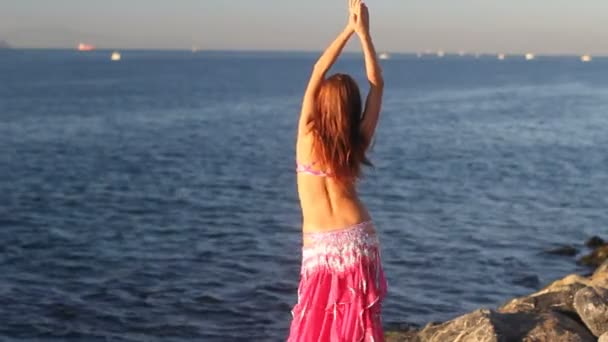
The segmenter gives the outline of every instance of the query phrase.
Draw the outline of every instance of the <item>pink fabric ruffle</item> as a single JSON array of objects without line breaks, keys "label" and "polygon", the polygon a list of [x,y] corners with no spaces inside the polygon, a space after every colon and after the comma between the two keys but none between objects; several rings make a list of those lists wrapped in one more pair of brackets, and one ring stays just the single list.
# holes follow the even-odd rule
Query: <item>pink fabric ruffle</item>
[{"label": "pink fabric ruffle", "polygon": [[385,341],[381,321],[381,303],[386,294],[387,286],[381,264],[378,240],[371,222],[366,222],[347,229],[333,232],[312,234],[307,236],[312,242],[309,246],[304,247],[300,284],[298,290],[298,302],[292,310],[293,317],[288,342],[324,342]]}]

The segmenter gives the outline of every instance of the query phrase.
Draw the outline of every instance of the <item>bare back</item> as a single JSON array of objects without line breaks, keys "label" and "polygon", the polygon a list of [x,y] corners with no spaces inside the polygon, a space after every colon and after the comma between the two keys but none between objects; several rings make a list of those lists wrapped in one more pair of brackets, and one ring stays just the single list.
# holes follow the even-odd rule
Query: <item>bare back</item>
[{"label": "bare back", "polygon": [[[298,190],[303,218],[303,233],[331,231],[351,226],[371,219],[367,209],[357,196],[356,183],[352,183],[345,187],[339,185],[335,179],[330,176],[324,177],[303,173],[298,173],[297,178]],[[313,138],[311,133],[300,133],[296,146],[296,157],[298,162],[307,165],[312,165],[317,169],[325,171],[325,166],[316,164],[317,160],[312,153]]]}]

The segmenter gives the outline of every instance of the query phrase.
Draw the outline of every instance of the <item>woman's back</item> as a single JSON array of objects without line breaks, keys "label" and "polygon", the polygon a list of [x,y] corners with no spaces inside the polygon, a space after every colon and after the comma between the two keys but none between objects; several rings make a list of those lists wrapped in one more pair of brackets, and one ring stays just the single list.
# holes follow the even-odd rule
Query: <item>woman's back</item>
[{"label": "woman's back", "polygon": [[297,178],[298,190],[303,216],[303,233],[319,232],[335,230],[351,226],[371,219],[366,207],[359,199],[356,189],[356,182],[341,183],[331,176],[331,171],[318,164],[319,159],[314,156],[312,150],[312,133],[299,136],[296,152],[298,167],[298,174]]}]

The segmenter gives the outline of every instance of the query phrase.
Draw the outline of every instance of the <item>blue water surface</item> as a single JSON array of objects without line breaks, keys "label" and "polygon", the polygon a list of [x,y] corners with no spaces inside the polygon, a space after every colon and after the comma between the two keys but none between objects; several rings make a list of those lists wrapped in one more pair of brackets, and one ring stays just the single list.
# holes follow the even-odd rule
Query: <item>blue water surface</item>
[{"label": "blue water surface", "polygon": [[[303,89],[316,54],[296,53],[123,51],[121,62],[110,62],[108,50],[86,53],[58,50],[12,50],[0,52],[0,332],[2,341],[284,341],[296,296],[300,258],[300,216],[295,185],[294,164],[295,128]],[[493,308],[513,296],[529,293],[550,281],[579,270],[571,258],[549,256],[542,251],[563,244],[581,245],[591,235],[608,233],[608,59],[584,63],[570,57],[548,57],[529,62],[514,57],[502,62],[490,57],[415,58],[407,55],[383,61],[386,89],[382,116],[371,156],[376,168],[367,170],[360,192],[377,224],[390,291],[384,306],[385,325],[445,320],[481,306]],[[363,62],[358,55],[345,55],[335,70],[350,72],[365,86]]]}]

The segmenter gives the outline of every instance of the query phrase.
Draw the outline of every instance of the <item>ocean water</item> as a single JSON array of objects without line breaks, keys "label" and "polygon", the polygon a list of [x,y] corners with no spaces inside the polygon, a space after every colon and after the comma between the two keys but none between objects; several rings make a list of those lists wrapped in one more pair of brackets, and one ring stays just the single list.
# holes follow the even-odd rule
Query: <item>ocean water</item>
[{"label": "ocean water", "polygon": [[[294,161],[295,128],[301,97],[315,54],[297,53],[263,53],[124,51],[122,62],[110,63],[108,50],[85,54],[69,51],[13,50],[0,52],[0,335],[1,341],[284,341],[296,296],[300,258],[300,215],[295,188]],[[550,256],[542,251],[561,244],[581,245],[588,236],[608,233],[608,59],[597,59],[586,65],[571,57],[541,58],[537,60],[449,57],[444,59],[398,56],[383,62],[386,86],[384,107],[371,157],[376,167],[368,170],[360,189],[379,230],[389,291],[384,307],[385,325],[445,320],[482,306],[493,308],[511,297],[532,292],[548,282],[572,272],[583,272],[571,258]],[[346,55],[335,68],[352,74],[364,85],[363,63],[358,55]]]}]

